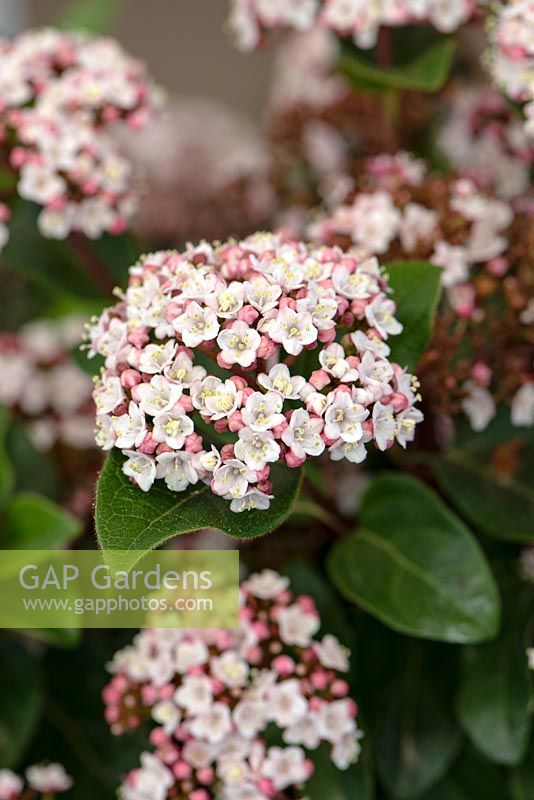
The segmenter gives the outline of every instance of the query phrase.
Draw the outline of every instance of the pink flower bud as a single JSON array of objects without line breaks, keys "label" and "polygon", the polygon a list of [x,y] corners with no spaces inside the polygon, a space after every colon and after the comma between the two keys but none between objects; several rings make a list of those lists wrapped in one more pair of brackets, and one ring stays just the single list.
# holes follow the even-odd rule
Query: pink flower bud
[{"label": "pink flower bud", "polygon": [[247,381],[241,376],[238,376],[234,375],[230,377],[230,379],[236,386],[236,388],[240,391],[247,389],[248,387]]},{"label": "pink flower bud", "polygon": [[306,456],[299,457],[290,449],[285,455],[285,459],[286,463],[289,467],[296,468],[300,467],[304,464],[306,460]]},{"label": "pink flower bud", "polygon": [[191,397],[187,395],[182,395],[177,402],[185,411],[187,413],[191,413],[193,410],[193,405]]},{"label": "pink flower bud", "polygon": [[212,785],[215,779],[215,774],[213,769],[209,767],[204,767],[196,772],[198,781],[202,784],[207,786]]},{"label": "pink flower bud", "polygon": [[244,305],[240,310],[237,316],[237,319],[245,322],[249,325],[251,325],[259,318],[259,313],[257,309],[250,305]]},{"label": "pink flower bud", "polygon": [[313,371],[310,377],[309,382],[319,391],[329,384],[331,379],[327,372],[322,369],[318,369]]},{"label": "pink flower bud", "polygon": [[173,765],[172,770],[175,777],[179,780],[186,780],[190,778],[192,773],[192,769],[190,765],[183,761],[179,761]]},{"label": "pink flower bud", "polygon": [[336,337],[336,329],[334,326],[330,328],[325,330],[320,330],[318,334],[318,339],[321,343],[328,344],[334,341]]},{"label": "pink flower bud", "polygon": [[153,437],[151,433],[147,432],[142,442],[138,447],[139,451],[145,454],[150,455],[157,449],[158,443]]},{"label": "pink flower bud", "polygon": [[473,366],[471,370],[471,375],[473,379],[483,386],[487,387],[490,384],[492,376],[492,370],[484,362],[478,361]]},{"label": "pink flower bud", "polygon": [[285,678],[294,673],[295,665],[293,659],[286,655],[281,655],[274,659],[272,663],[273,668],[281,677]]},{"label": "pink flower bud", "polygon": [[228,418],[227,425],[230,431],[235,432],[239,431],[240,429],[244,427],[244,424],[241,411],[237,410],[232,413]]},{"label": "pink flower bud", "polygon": [[234,444],[224,444],[220,451],[222,460],[225,461],[231,460],[235,458],[234,448]]},{"label": "pink flower bud", "polygon": [[125,388],[130,389],[142,382],[141,376],[139,372],[133,369],[126,369],[120,376],[121,385]]},{"label": "pink flower bud", "polygon": [[186,437],[185,442],[185,448],[186,452],[197,453],[202,450],[202,437],[196,433],[192,433]]}]

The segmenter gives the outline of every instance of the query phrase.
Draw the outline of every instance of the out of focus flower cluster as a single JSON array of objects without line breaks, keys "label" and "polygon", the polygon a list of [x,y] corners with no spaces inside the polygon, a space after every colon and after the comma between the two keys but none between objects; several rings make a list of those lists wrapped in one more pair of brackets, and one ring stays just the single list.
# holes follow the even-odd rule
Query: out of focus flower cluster
[{"label": "out of focus flower cluster", "polygon": [[495,17],[489,21],[490,50],[488,56],[495,84],[512,100],[525,105],[525,113],[527,118],[526,129],[528,135],[534,138],[534,3],[530,0],[508,0],[499,4]]},{"label": "out of focus flower cluster", "polygon": [[438,145],[452,168],[475,180],[482,189],[494,192],[503,199],[511,199],[527,192],[530,182],[530,171],[534,163],[534,147],[526,133],[520,117],[512,109],[504,97],[489,87],[481,86],[461,89],[454,92],[451,99],[450,114],[441,127],[438,138]]},{"label": "out of focus flower cluster", "polygon": [[[105,232],[116,233],[122,230],[135,205],[130,162],[121,155],[111,131],[118,122],[134,129],[142,128],[157,102],[157,91],[150,82],[143,64],[127,55],[115,40],[104,38],[92,39],[80,34],[73,34],[48,28],[24,32],[12,40],[0,40],[0,150],[3,167],[14,170],[18,176],[17,193],[43,207],[38,219],[39,229],[47,237],[64,238],[72,231],[80,231],[93,239]],[[6,235],[0,227],[0,240]]]},{"label": "out of focus flower cluster", "polygon": [[63,766],[57,763],[42,763],[29,767],[25,773],[25,779],[8,769],[0,769],[0,800],[18,800],[23,798],[51,798],[70,789],[73,784],[71,777],[67,774]]},{"label": "out of focus flower cluster", "polygon": [[22,419],[35,446],[41,450],[47,450],[57,442],[77,449],[94,448],[94,407],[91,396],[93,387],[91,379],[75,362],[71,354],[73,348],[79,346],[84,323],[78,318],[70,317],[56,320],[39,320],[27,323],[17,333],[5,332],[0,333],[0,370],[2,374],[0,393],[0,402]]},{"label": "out of focus flower cluster", "polygon": [[[129,287],[116,306],[104,312],[89,331],[92,352],[105,356],[105,368],[93,394],[97,409],[98,445],[104,449],[120,448],[127,457],[122,470],[147,492],[156,478],[164,479],[169,489],[179,492],[201,480],[211,485],[212,492],[230,501],[233,512],[268,507],[272,496],[270,465],[279,460],[294,468],[327,450],[332,460],[364,461],[369,444],[386,451],[396,440],[404,446],[412,439],[422,415],[415,407],[418,384],[414,377],[389,359],[388,337],[401,331],[382,271],[376,258],[363,259],[338,247],[314,247],[265,232],[240,241],[190,246],[183,252],[160,252],[146,255],[130,271]],[[233,432],[235,441],[218,449],[218,433]]]},{"label": "out of focus flower cluster", "polygon": [[[426,377],[423,393],[439,407],[447,411],[452,395],[461,405],[476,429],[482,430],[495,415],[495,400],[512,403],[512,419],[516,425],[534,424],[534,384],[532,374],[532,274],[532,255],[533,219],[527,208],[515,216],[511,204],[483,193],[470,178],[457,179],[428,174],[425,165],[405,153],[394,156],[379,156],[368,160],[351,202],[337,207],[333,212],[319,216],[309,226],[308,234],[313,240],[327,244],[356,244],[369,254],[378,254],[386,261],[398,259],[428,260],[442,268],[442,281],[447,301],[440,313],[435,334],[435,347],[426,353],[420,374]],[[495,398],[488,390],[494,380],[496,384]]]},{"label": "out of focus flower cluster", "polygon": [[445,3],[441,0],[386,0],[382,2],[371,2],[362,0],[232,0],[230,23],[239,47],[244,50],[251,50],[258,46],[265,32],[280,28],[292,28],[298,30],[307,30],[316,25],[323,26],[330,29],[340,36],[350,36],[360,48],[370,48],[375,45],[380,27],[398,27],[407,25],[430,24],[443,33],[451,33],[470,20],[476,12],[477,4],[474,0],[451,0]]},{"label": "out of focus flower cluster", "polygon": [[[176,797],[192,800],[279,800],[304,797],[306,783],[315,769],[307,753],[326,746],[335,765],[344,771],[358,758],[360,748],[355,703],[348,697],[349,686],[344,676],[349,668],[348,653],[332,635],[316,638],[322,622],[310,596],[293,597],[287,579],[268,569],[243,582],[239,629],[185,630],[145,630],[136,637],[133,645],[117,653],[110,667],[115,676],[104,691],[107,719],[116,734],[136,728],[149,718],[156,724],[149,737],[155,751],[141,756],[142,766],[129,774],[119,792],[123,800]],[[276,742],[266,740],[266,729],[276,726]]]},{"label": "out of focus flower cluster", "polygon": [[229,235],[246,235],[266,223],[273,211],[275,199],[270,182],[271,159],[265,142],[247,119],[220,104],[199,99],[178,99],[141,132],[121,137],[127,154],[140,173],[144,185],[138,213],[132,225],[145,242],[158,246],[169,246],[205,238],[212,239],[225,238]]}]

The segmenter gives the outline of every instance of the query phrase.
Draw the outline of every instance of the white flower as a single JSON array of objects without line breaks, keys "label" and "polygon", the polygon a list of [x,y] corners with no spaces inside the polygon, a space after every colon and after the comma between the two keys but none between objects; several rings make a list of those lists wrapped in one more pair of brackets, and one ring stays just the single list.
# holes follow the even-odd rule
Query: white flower
[{"label": "white flower", "polygon": [[351,710],[350,701],[344,699],[326,703],[320,708],[317,717],[317,725],[321,738],[334,743],[345,735],[355,730],[355,721]]},{"label": "white flower", "polygon": [[191,484],[197,483],[198,479],[198,475],[193,467],[190,453],[182,451],[173,451],[160,454],[156,458],[157,465],[156,470],[156,478],[164,478],[166,485],[172,491],[183,491]]},{"label": "white flower", "polygon": [[359,403],[353,401],[351,394],[346,391],[339,391],[328,394],[328,405],[325,412],[325,433],[328,439],[336,440],[341,438],[344,442],[355,443],[362,439],[363,433],[361,422],[369,416],[369,411]]},{"label": "white flower", "polygon": [[367,452],[363,441],[355,442],[346,442],[341,439],[329,448],[330,460],[337,461],[345,459],[352,463],[360,463],[366,459]]},{"label": "white flower", "polygon": [[181,641],[176,648],[175,666],[178,673],[183,674],[187,672],[190,668],[207,663],[209,656],[209,652],[206,644],[200,639],[194,639],[191,641]]},{"label": "white flower", "polygon": [[112,412],[117,406],[123,402],[125,395],[119,378],[115,376],[106,376],[102,381],[95,389],[93,396],[97,409],[100,414],[104,414]]},{"label": "white flower", "polygon": [[453,246],[448,243],[443,241],[438,241],[435,246],[434,252],[430,260],[431,263],[443,267],[441,278],[442,283],[445,288],[450,288],[458,284],[464,283],[469,278],[469,269],[468,254],[466,248],[461,246]]},{"label": "white flower", "polygon": [[267,463],[276,462],[280,454],[280,446],[275,440],[271,431],[258,432],[254,431],[249,428],[243,427],[238,434],[238,440],[235,445],[234,448],[236,458],[242,461],[252,470],[261,470]]},{"label": "white flower", "polygon": [[191,714],[198,714],[207,711],[212,707],[213,697],[212,684],[209,678],[204,676],[186,676],[183,680],[181,685],[176,691],[173,699],[177,704]]},{"label": "white flower", "polygon": [[385,406],[377,401],[374,406],[372,416],[374,437],[379,449],[383,451],[387,449],[391,441],[395,436],[397,426],[391,406]]},{"label": "white flower", "polygon": [[527,382],[521,386],[514,396],[511,407],[511,418],[513,426],[518,426],[529,427],[534,426],[534,382]]},{"label": "white flower", "polygon": [[187,306],[185,312],[173,321],[173,328],[181,336],[182,340],[187,347],[196,347],[205,341],[210,341],[216,338],[220,328],[216,313],[212,309],[200,306],[196,301],[190,301]]},{"label": "white flower", "polygon": [[242,417],[243,421],[252,431],[261,432],[269,430],[279,425],[286,420],[281,412],[283,407],[283,399],[280,394],[270,391],[265,394],[258,392],[254,392],[248,397],[244,408],[242,412]]},{"label": "white flower", "polygon": [[318,730],[317,723],[317,714],[314,712],[310,712],[284,729],[283,741],[290,744],[302,745],[308,749],[312,750],[317,748],[321,741],[321,736]]},{"label": "white flower", "polygon": [[238,389],[234,381],[229,379],[224,382],[220,381],[215,385],[213,393],[206,395],[204,405],[212,420],[218,420],[229,416],[237,409],[241,402],[241,393]]},{"label": "white flower", "polygon": [[115,435],[112,423],[112,418],[106,414],[96,415],[95,423],[94,436],[97,446],[106,451],[112,448],[115,443]]},{"label": "white flower", "polygon": [[221,291],[217,292],[206,299],[207,304],[213,308],[219,318],[226,319],[230,319],[235,318],[240,310],[243,306],[244,298],[244,287],[242,283],[236,282],[232,282]]},{"label": "white flower", "polygon": [[228,499],[235,499],[243,497],[246,493],[250,482],[256,482],[256,473],[240,460],[232,459],[214,469],[212,487],[214,493],[222,496]]},{"label": "white flower", "polygon": [[396,418],[397,426],[396,438],[400,445],[405,448],[407,443],[414,441],[416,425],[422,421],[424,417],[420,410],[412,407],[410,407],[398,414]]},{"label": "white flower", "polygon": [[292,355],[298,355],[303,349],[305,345],[311,344],[317,340],[317,329],[314,325],[312,315],[308,312],[299,312],[287,307],[278,312],[277,316],[269,326],[268,330],[269,334],[274,341],[282,344],[285,350]]},{"label": "white flower", "polygon": [[[378,292],[378,285],[375,277],[368,272],[360,268],[353,272],[350,271],[348,267],[341,265],[335,267],[332,277],[332,282],[335,289],[338,294],[349,299],[366,299]],[[377,264],[376,259],[371,260]]]},{"label": "white flower", "polygon": [[172,362],[175,354],[177,345],[171,341],[163,345],[150,344],[143,348],[140,355],[139,362],[139,370],[145,373],[154,374],[160,372]]},{"label": "white flower", "polygon": [[24,785],[22,779],[9,769],[0,769],[0,800],[16,800],[22,792],[23,786]]},{"label": "white flower", "polygon": [[242,686],[246,683],[249,672],[248,663],[234,652],[229,651],[218,657],[211,658],[211,669],[214,676],[231,689],[237,688]]},{"label": "white flower", "polygon": [[44,794],[53,794],[68,790],[73,784],[72,778],[67,774],[63,766],[57,763],[34,765],[26,770],[26,777],[30,787]]},{"label": "white flower", "polygon": [[296,305],[299,312],[305,311],[311,313],[313,323],[318,330],[328,330],[335,327],[334,318],[338,310],[338,304],[333,290],[316,287],[309,290],[305,298],[298,299]]},{"label": "white flower", "polygon": [[414,250],[419,242],[425,242],[429,240],[436,229],[439,219],[438,214],[434,211],[416,203],[409,203],[404,207],[403,217],[399,233],[403,249],[409,253]]},{"label": "white flower", "polygon": [[256,354],[261,342],[261,337],[257,330],[249,327],[245,322],[239,320],[232,323],[230,327],[225,329],[220,332],[217,338],[217,343],[221,349],[221,356],[225,363],[230,364],[238,364],[243,367],[249,367],[256,359]]},{"label": "white flower", "polygon": [[319,618],[314,614],[308,613],[300,608],[301,607],[295,604],[285,608],[280,612],[279,619],[280,637],[283,642],[288,645],[296,645],[300,647],[309,647],[312,638],[318,630],[320,626]]},{"label": "white flower", "polygon": [[45,205],[64,194],[66,187],[65,181],[54,170],[47,166],[31,163],[22,167],[21,176],[17,187],[19,195],[24,199],[31,200],[40,204]]},{"label": "white flower", "polygon": [[318,657],[321,664],[325,667],[342,672],[347,672],[349,668],[349,651],[344,647],[340,643],[334,635],[326,634],[322,641],[314,644],[313,648]]},{"label": "white flower", "polygon": [[165,700],[159,702],[154,705],[151,711],[151,715],[153,720],[164,728],[165,731],[169,734],[173,733],[179,725],[181,717],[180,711],[174,703],[169,700]]},{"label": "white flower", "polygon": [[233,711],[233,721],[240,735],[246,738],[254,738],[265,726],[267,715],[267,709],[265,704],[262,700],[245,699],[237,704]]},{"label": "white flower", "polygon": [[146,421],[144,413],[132,400],[128,407],[128,413],[111,417],[111,424],[116,446],[122,448],[130,449],[139,446],[142,442],[146,433]]},{"label": "white flower", "polygon": [[361,331],[355,331],[350,337],[353,344],[359,352],[371,351],[376,357],[386,358],[390,353],[390,347],[383,341],[376,336],[369,336]]},{"label": "white flower", "polygon": [[248,303],[261,312],[265,313],[276,307],[278,299],[282,293],[282,288],[278,285],[269,283],[264,277],[258,277],[251,281],[245,281],[243,285],[245,297]]},{"label": "white flower", "polygon": [[195,381],[201,381],[207,374],[205,368],[198,366],[193,366],[193,362],[186,353],[180,351],[173,363],[164,370],[164,376],[171,382],[179,384],[184,388],[190,388]]},{"label": "white flower", "polygon": [[374,327],[382,337],[386,338],[390,335],[397,335],[402,331],[403,327],[401,323],[395,318],[395,306],[394,301],[378,296],[371,303],[366,306],[365,311],[366,318],[370,325]]},{"label": "white flower", "polygon": [[147,492],[151,487],[156,477],[156,464],[153,458],[132,450],[125,450],[123,453],[129,457],[124,463],[122,469],[124,474],[132,478],[143,491]]},{"label": "white flower", "polygon": [[345,352],[342,346],[336,343],[332,343],[323,349],[319,355],[319,361],[323,370],[337,379],[343,382],[354,382],[358,377],[358,370],[351,368],[345,357]]},{"label": "white flower", "polygon": [[122,800],[166,800],[170,788],[174,783],[174,776],[154,754],[142,753],[141,758],[142,766],[133,773],[133,778],[121,786],[120,793]]},{"label": "white flower", "polygon": [[286,399],[298,399],[302,390],[306,384],[306,379],[301,376],[291,376],[289,369],[286,364],[277,364],[270,369],[269,374],[260,373],[258,377],[258,383],[267,390],[271,390],[280,394]]},{"label": "white flower", "polygon": [[154,416],[170,411],[180,398],[182,394],[182,390],[181,386],[171,383],[161,375],[154,375],[148,383],[139,384],[136,388],[140,408],[147,414]]},{"label": "white flower", "polygon": [[189,723],[189,729],[192,735],[213,744],[221,742],[230,731],[232,727],[230,710],[226,704],[219,702],[215,702],[207,711],[200,714]]},{"label": "white flower", "polygon": [[153,427],[152,436],[157,442],[161,442],[176,450],[180,450],[184,445],[186,437],[194,432],[194,424],[181,405],[177,403],[171,411],[155,416],[153,422]]},{"label": "white flower", "polygon": [[285,591],[289,585],[289,579],[270,569],[265,569],[258,573],[255,573],[248,578],[246,585],[251,594],[258,598],[266,600],[275,598],[279,594]]},{"label": "white flower", "polygon": [[478,385],[472,381],[466,381],[463,387],[467,394],[462,402],[462,408],[469,420],[470,424],[474,431],[479,432],[483,431],[494,417],[496,413],[496,407],[491,393],[486,389]]},{"label": "white flower", "polygon": [[273,686],[270,690],[267,697],[267,711],[269,718],[276,723],[279,727],[283,728],[296,722],[302,718],[308,712],[308,704],[301,691],[298,679],[289,679]]},{"label": "white flower", "polygon": [[250,511],[256,509],[264,511],[268,509],[270,505],[270,501],[274,498],[274,495],[269,495],[256,489],[250,489],[241,497],[233,499],[230,504],[230,510],[236,513],[240,513],[246,511]]},{"label": "white flower", "polygon": [[68,236],[72,228],[74,216],[74,209],[72,205],[67,205],[62,209],[44,208],[40,213],[37,219],[37,223],[40,233],[46,238],[62,240]]},{"label": "white flower", "polygon": [[317,456],[321,454],[325,448],[325,444],[320,435],[324,426],[323,420],[319,417],[311,417],[307,410],[301,409],[295,409],[292,414],[289,425],[282,434],[282,440],[295,454],[299,458],[304,458],[306,455]]},{"label": "white flower", "polygon": [[351,233],[353,241],[372,252],[378,254],[386,252],[390,244],[396,236],[400,228],[402,216],[399,210],[395,207],[390,194],[384,191],[378,191],[372,194],[359,194],[353,204],[352,210],[354,221]]},{"label": "white flower", "polygon": [[270,779],[275,789],[280,791],[293,784],[298,784],[303,783],[309,778],[309,770],[306,764],[305,755],[304,751],[300,748],[296,747],[288,747],[284,748],[272,747],[267,752],[267,756],[262,766],[262,773],[266,778]]},{"label": "white flower", "polygon": [[361,747],[359,740],[363,735],[361,731],[357,730],[355,732],[347,735],[336,741],[332,749],[332,759],[337,768],[341,770],[345,770],[349,768],[351,764],[357,762],[361,751]]}]

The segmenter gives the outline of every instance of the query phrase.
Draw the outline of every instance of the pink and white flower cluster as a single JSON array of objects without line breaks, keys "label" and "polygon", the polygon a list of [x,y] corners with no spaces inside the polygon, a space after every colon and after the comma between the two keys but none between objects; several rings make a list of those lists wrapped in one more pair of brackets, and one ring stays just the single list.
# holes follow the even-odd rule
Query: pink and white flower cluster
[{"label": "pink and white flower cluster", "polygon": [[418,24],[430,24],[443,33],[451,33],[472,19],[478,9],[475,0],[388,0],[373,3],[368,0],[232,0],[230,19],[230,25],[240,49],[247,51],[254,49],[260,42],[264,33],[277,28],[292,28],[298,30],[307,30],[317,25],[331,29],[340,36],[351,36],[359,47],[367,49],[375,46],[380,27],[396,27]]},{"label": "pink and white flower cluster", "polygon": [[[170,251],[145,255],[130,271],[129,286],[117,305],[103,313],[90,330],[91,353],[105,356],[105,368],[93,393],[97,411],[97,444],[106,451],[116,446],[127,456],[122,470],[146,492],[160,478],[173,491],[181,491],[202,480],[236,512],[253,508],[266,509],[272,499],[271,464],[281,461],[293,468],[327,451],[332,460],[364,461],[369,444],[386,451],[397,440],[402,446],[411,441],[422,415],[416,407],[418,381],[390,359],[387,338],[401,331],[385,278],[376,258],[362,259],[337,247],[316,247],[268,233],[259,233],[239,242],[190,245],[182,252]],[[233,433],[233,442],[217,448],[218,434]]]},{"label": "pink and white flower cluster", "polygon": [[158,92],[150,82],[143,64],[127,55],[115,40],[104,38],[93,38],[46,28],[22,33],[13,40],[0,40],[0,142],[4,160],[18,175],[18,195],[43,206],[37,222],[44,236],[62,239],[72,231],[80,231],[93,239],[105,232],[117,233],[122,230],[135,205],[130,162],[121,154],[111,133],[117,122],[134,129],[143,127],[157,103]]},{"label": "pink and white flower cluster", "polygon": [[[370,254],[379,255],[399,250],[399,257],[409,258],[415,254],[422,255],[443,269],[442,282],[452,306],[460,316],[471,317],[475,310],[475,293],[470,283],[471,271],[475,265],[488,263],[494,274],[504,274],[508,266],[503,256],[508,246],[507,231],[513,220],[513,211],[509,203],[484,194],[470,178],[461,178],[448,185],[443,181],[428,176],[424,164],[403,153],[393,156],[383,155],[367,160],[368,189],[356,193],[351,203],[338,206],[333,212],[318,216],[310,225],[307,232],[312,241],[328,243],[344,236]],[[419,200],[410,200],[410,189]]]},{"label": "pink and white flower cluster", "polygon": [[530,182],[529,172],[534,163],[534,147],[526,133],[521,120],[510,108],[509,104],[500,93],[486,86],[463,88],[453,94],[450,111],[441,128],[438,139],[439,146],[452,168],[475,180],[482,189],[492,191],[504,199],[514,198],[526,192]]},{"label": "pink and white flower cluster", "polygon": [[[311,596],[292,597],[288,579],[266,569],[242,583],[239,629],[183,630],[142,630],[132,645],[116,654],[110,667],[115,676],[104,691],[107,719],[116,735],[137,727],[149,717],[156,725],[149,736],[155,752],[142,754],[140,767],[129,774],[119,791],[123,800],[164,800],[168,797],[186,797],[190,800],[279,800],[302,797],[314,767],[308,753],[326,745],[336,767],[344,771],[359,757],[361,733],[356,724],[357,705],[349,697],[349,685],[344,676],[349,670],[349,653],[331,634],[316,638],[322,622]],[[279,744],[267,744],[265,733],[268,726],[278,729]]]},{"label": "pink and white flower cluster", "polygon": [[38,449],[47,450],[57,441],[71,447],[84,449],[94,447],[94,408],[92,397],[93,384],[90,377],[76,364],[70,351],[79,344],[83,329],[83,321],[74,317],[54,320],[37,320],[26,324],[17,333],[5,332],[0,333],[0,402],[21,417],[34,444]]},{"label": "pink and white flower cluster", "polygon": [[525,113],[527,117],[526,130],[530,138],[534,136],[534,0],[508,0],[499,4],[495,17],[490,24],[490,51],[489,55],[490,67],[496,86],[515,102],[526,104]]},{"label": "pink and white flower cluster", "polygon": [[50,798],[71,788],[73,784],[72,778],[66,772],[63,766],[57,763],[42,763],[29,767],[25,774],[26,781],[21,777],[9,769],[0,769],[0,800],[18,800],[23,797],[30,796],[25,794],[26,789],[31,790],[31,797]]}]

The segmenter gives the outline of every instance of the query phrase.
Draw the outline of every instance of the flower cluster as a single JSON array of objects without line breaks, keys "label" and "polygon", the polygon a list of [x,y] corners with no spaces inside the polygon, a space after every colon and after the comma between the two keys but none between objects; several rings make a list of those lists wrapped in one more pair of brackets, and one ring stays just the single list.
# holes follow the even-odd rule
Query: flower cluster
[{"label": "flower cluster", "polygon": [[340,36],[351,36],[359,47],[366,49],[375,46],[380,27],[396,27],[418,24],[430,24],[443,33],[451,33],[473,17],[477,9],[477,2],[473,0],[450,0],[446,4],[440,0],[384,0],[380,3],[367,0],[280,0],[232,0],[230,20],[230,25],[240,48],[246,51],[254,49],[259,43],[264,33],[277,28],[292,28],[298,30],[307,30],[318,24],[330,29]]},{"label": "flower cluster", "polygon": [[74,784],[71,778],[66,772],[63,766],[57,763],[44,763],[32,766],[27,769],[25,775],[26,781],[20,776],[8,769],[0,769],[0,800],[17,800],[28,797],[36,798],[51,798],[57,794],[67,791]]},{"label": "flower cluster", "polygon": [[534,163],[534,148],[527,135],[520,119],[511,109],[504,97],[499,93],[486,86],[463,88],[453,94],[450,112],[439,131],[438,144],[452,168],[475,180],[478,186],[486,190],[493,191],[502,198],[509,199],[525,193],[529,186],[529,172]]},{"label": "flower cluster", "polygon": [[[344,676],[349,667],[348,652],[332,634],[316,639],[321,623],[313,598],[306,596],[292,597],[288,579],[266,569],[242,583],[239,629],[186,630],[145,630],[138,635],[133,645],[117,653],[110,667],[114,677],[104,691],[107,719],[116,735],[137,727],[149,717],[157,724],[149,736],[155,752],[142,755],[142,766],[129,774],[119,792],[123,800],[176,798],[180,800],[279,800],[304,797],[304,786],[314,770],[307,752],[328,746],[333,763],[342,771],[358,758],[361,734],[356,725],[357,706],[348,696],[349,686]],[[267,727],[276,726],[278,744],[265,737]]]},{"label": "flower cluster", "polygon": [[515,102],[525,103],[525,113],[527,117],[526,130],[529,137],[534,137],[534,8],[532,0],[508,0],[499,5],[496,16],[490,23],[490,51],[488,55],[491,70],[496,86]]},{"label": "flower cluster", "polygon": [[20,196],[43,207],[38,219],[39,229],[47,237],[64,238],[72,231],[80,231],[94,239],[104,232],[117,233],[122,230],[135,205],[130,162],[121,155],[111,131],[119,121],[133,129],[141,128],[157,103],[157,92],[149,81],[143,64],[127,55],[115,40],[103,38],[92,39],[79,34],[71,34],[48,28],[24,32],[12,40],[0,40],[0,139],[2,158],[18,176],[17,192]]},{"label": "flower cluster", "polygon": [[[362,259],[337,247],[314,247],[265,232],[237,242],[191,245],[183,252],[159,252],[145,256],[130,271],[129,287],[116,306],[105,312],[89,331],[91,352],[105,356],[105,368],[95,390],[99,446],[106,450],[117,446],[127,457],[122,470],[147,492],[156,478],[164,479],[169,489],[180,492],[200,480],[210,484],[214,493],[230,501],[232,511],[268,507],[273,492],[269,465],[280,460],[294,468],[327,450],[332,460],[364,461],[370,442],[381,450],[411,441],[422,415],[415,407],[418,382],[399,365],[389,361],[388,337],[402,331],[377,259]],[[233,432],[235,441],[217,449],[218,433]]]},{"label": "flower cluster", "polygon": [[310,238],[324,244],[355,244],[368,253],[382,256],[385,261],[400,259],[425,260],[442,267],[442,280],[447,302],[442,305],[435,332],[434,346],[428,351],[420,368],[424,394],[443,411],[464,409],[475,429],[483,430],[495,414],[495,400],[505,400],[512,405],[512,422],[520,426],[534,424],[534,381],[532,373],[532,308],[528,301],[532,291],[532,257],[533,217],[527,211],[515,215],[511,204],[483,193],[471,179],[428,175],[423,163],[402,153],[369,159],[350,202],[316,218],[307,229]]},{"label": "flower cluster", "polygon": [[47,450],[57,441],[70,447],[82,449],[94,447],[94,407],[91,397],[93,386],[91,378],[74,362],[70,350],[79,344],[84,324],[77,318],[69,317],[56,320],[39,320],[28,323],[16,333],[0,332],[0,370],[3,377],[0,390],[0,402],[10,409],[26,423],[28,432],[37,449]]},{"label": "flower cluster", "polygon": [[266,223],[274,209],[274,196],[270,181],[271,161],[266,143],[248,121],[222,104],[198,99],[179,99],[160,114],[143,132],[122,136],[124,148],[144,184],[144,190],[133,225],[143,240],[157,246],[169,246],[205,238],[222,239],[232,235],[246,235]]}]

